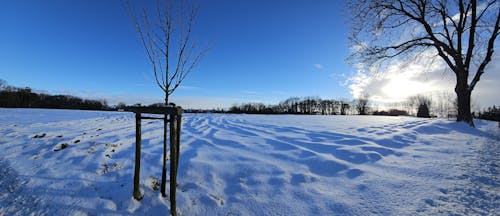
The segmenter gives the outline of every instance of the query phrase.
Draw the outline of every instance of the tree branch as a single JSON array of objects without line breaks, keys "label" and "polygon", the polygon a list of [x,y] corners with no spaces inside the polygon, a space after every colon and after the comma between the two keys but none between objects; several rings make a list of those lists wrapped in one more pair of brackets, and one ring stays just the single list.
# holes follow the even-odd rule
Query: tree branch
[{"label": "tree branch", "polygon": [[487,51],[486,55],[484,59],[478,68],[476,73],[471,83],[468,88],[468,91],[471,92],[475,87],[481,76],[484,72],[484,70],[486,66],[491,60],[494,50],[494,43],[496,39],[499,34],[500,13],[500,8],[499,7],[494,29],[493,30],[490,38],[488,42]]}]

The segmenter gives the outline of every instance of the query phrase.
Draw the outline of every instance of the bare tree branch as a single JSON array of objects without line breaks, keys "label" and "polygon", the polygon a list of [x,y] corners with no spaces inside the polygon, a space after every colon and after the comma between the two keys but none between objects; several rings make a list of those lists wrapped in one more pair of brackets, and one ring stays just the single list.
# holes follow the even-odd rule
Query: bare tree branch
[{"label": "bare tree branch", "polygon": [[500,13],[500,8],[497,10],[499,10],[495,24],[494,31],[493,29],[492,34],[488,42],[487,53],[483,61],[480,65],[469,87],[469,91],[472,91],[476,85],[480,78],[483,73],[486,66],[491,60],[494,50],[494,43],[496,39],[499,34]]},{"label": "bare tree branch", "polygon": [[152,65],[156,84],[165,92],[165,103],[168,103],[168,98],[181,84],[185,79],[189,73],[193,71],[195,67],[206,53],[207,49],[200,49],[192,39],[194,23],[198,9],[193,2],[188,4],[183,1],[178,2],[157,0],[155,10],[149,10],[144,8],[140,17],[136,15],[136,9],[130,4],[129,0],[124,0],[124,5],[133,22],[136,29],[139,34],[143,47],[145,48],[148,59]]}]

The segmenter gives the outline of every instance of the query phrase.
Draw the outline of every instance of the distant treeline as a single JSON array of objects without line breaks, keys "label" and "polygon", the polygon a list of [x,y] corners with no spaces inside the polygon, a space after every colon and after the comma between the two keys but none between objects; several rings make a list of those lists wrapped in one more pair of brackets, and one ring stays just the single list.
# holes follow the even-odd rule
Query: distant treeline
[{"label": "distant treeline", "polygon": [[293,97],[281,102],[276,105],[266,105],[262,103],[245,103],[238,105],[234,105],[228,109],[227,113],[235,113],[258,114],[292,114],[325,115],[345,115],[349,112],[351,107],[354,105],[346,100],[323,100],[319,98],[313,97],[307,97],[303,98]]},{"label": "distant treeline", "polygon": [[[395,103],[386,108],[389,111],[380,110],[376,107],[371,107],[367,97],[353,100],[341,99],[321,99],[317,97],[306,97],[302,98],[294,97],[285,100],[275,105],[266,105],[262,103],[245,103],[231,106],[229,109],[186,109],[185,113],[212,113],[281,114],[320,115],[350,115],[354,114],[365,115],[380,115],[389,116],[414,115],[419,116],[423,106],[427,113],[422,117],[432,117],[429,114],[429,108],[433,114],[432,116],[445,117],[451,117],[456,110],[454,99],[448,94],[441,94],[433,103],[430,97],[419,95],[409,98],[406,102]],[[38,108],[61,109],[102,110],[123,110],[131,106],[121,103],[115,106],[109,106],[105,100],[90,100],[68,95],[52,95],[32,92],[31,88],[27,87],[23,88],[15,87],[9,85],[4,81],[0,79],[0,107],[13,108]],[[481,112],[472,113],[476,118],[496,121],[500,121],[500,107],[494,106],[488,108]],[[156,103],[147,106],[156,107],[166,106],[162,103]],[[142,106],[139,103],[132,106]]]},{"label": "distant treeline", "polygon": [[105,100],[92,100],[79,98],[74,96],[64,95],[53,95],[37,93],[32,92],[31,88],[28,87],[24,88],[20,88],[7,85],[5,81],[0,80],[0,107],[13,108],[40,108],[63,109],[71,109],[94,110],[108,110],[109,108]]},{"label": "distant treeline", "polygon": [[500,123],[500,107],[492,106],[494,107],[489,107],[482,112],[479,112],[478,114],[478,118],[481,119],[496,121],[499,121]]}]

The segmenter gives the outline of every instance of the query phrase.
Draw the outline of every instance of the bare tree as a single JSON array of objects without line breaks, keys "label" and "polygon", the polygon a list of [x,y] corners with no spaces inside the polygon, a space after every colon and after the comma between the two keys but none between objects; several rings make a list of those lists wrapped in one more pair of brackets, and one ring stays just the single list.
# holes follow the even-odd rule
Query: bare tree
[{"label": "bare tree", "polygon": [[0,80],[0,90],[5,90],[3,89],[7,88],[8,84],[5,80],[1,79]]},{"label": "bare tree", "polygon": [[192,35],[194,24],[197,14],[198,8],[193,2],[177,1],[171,1],[167,0],[163,3],[159,0],[154,10],[143,9],[140,16],[138,16],[135,9],[130,2],[126,0],[124,4],[131,17],[136,29],[139,34],[141,42],[147,54],[148,59],[151,63],[156,84],[161,88],[165,95],[165,104],[168,105],[169,97],[177,89],[187,76],[198,64],[205,55],[208,49],[200,47],[198,43],[194,41]]},{"label": "bare tree", "polygon": [[[441,117],[445,117],[456,116],[457,107],[456,106],[456,95],[452,93],[454,92],[448,91],[438,91],[433,94],[434,108],[435,112],[433,112]],[[471,103],[471,107],[473,107],[472,104],[474,103]]]},{"label": "bare tree", "polygon": [[[352,16],[352,35],[349,40],[353,43],[353,53],[350,57],[351,61],[363,64],[365,68],[375,68],[382,69],[390,65],[390,60],[410,60],[424,53],[431,52],[441,58],[455,75],[456,79],[455,91],[458,102],[458,110],[457,121],[463,121],[473,126],[470,104],[471,93],[480,79],[492,57],[495,48],[494,44],[499,33],[500,7],[498,0],[487,0],[483,1],[469,0],[376,0],[354,1],[348,3]],[[470,74],[473,79],[468,79]]]},{"label": "bare tree", "polygon": [[123,102],[119,102],[116,106],[117,109],[125,109],[127,105]]},{"label": "bare tree", "polygon": [[369,96],[367,93],[363,93],[355,100],[355,104],[356,110],[357,110],[359,115],[366,115],[368,111]]},{"label": "bare tree", "polygon": [[[167,0],[163,1],[157,0],[155,9],[151,9],[143,8],[139,13],[135,8],[128,0],[124,0],[124,5],[131,18],[140,37],[140,41],[145,49],[148,59],[151,64],[156,84],[164,92],[165,98],[164,97],[165,106],[169,106],[169,97],[181,84],[190,72],[192,72],[206,53],[207,49],[201,47],[193,39],[193,29],[198,9],[194,2],[176,1]],[[163,164],[161,188],[162,195],[165,197],[166,167],[167,154],[166,150],[167,114],[165,114],[164,131],[164,145]]]},{"label": "bare tree", "polygon": [[344,98],[339,98],[341,99],[338,99],[340,114],[341,115],[346,115],[349,113],[347,113],[351,107],[348,101]]},{"label": "bare tree", "polygon": [[409,106],[413,107],[414,111],[416,108],[417,112],[416,113],[417,117],[421,117],[430,118],[430,110],[432,103],[431,97],[423,95],[415,95],[417,96],[412,96],[408,98],[408,102]]}]

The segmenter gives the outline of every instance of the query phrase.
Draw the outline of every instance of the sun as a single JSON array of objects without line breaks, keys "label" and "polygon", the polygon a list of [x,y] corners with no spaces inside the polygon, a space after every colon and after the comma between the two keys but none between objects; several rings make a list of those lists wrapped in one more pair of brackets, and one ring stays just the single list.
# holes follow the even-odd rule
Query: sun
[{"label": "sun", "polygon": [[412,80],[411,81],[411,77],[406,76],[403,74],[397,75],[391,78],[389,82],[382,88],[382,92],[386,95],[386,97],[396,101],[399,100],[404,100],[411,96],[424,93],[435,90],[431,82],[423,82]]}]

